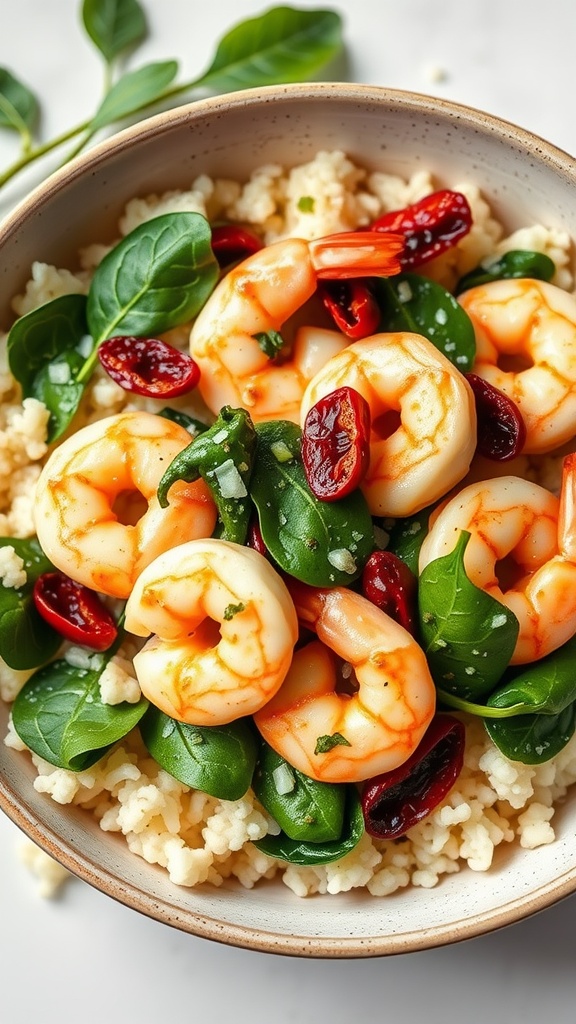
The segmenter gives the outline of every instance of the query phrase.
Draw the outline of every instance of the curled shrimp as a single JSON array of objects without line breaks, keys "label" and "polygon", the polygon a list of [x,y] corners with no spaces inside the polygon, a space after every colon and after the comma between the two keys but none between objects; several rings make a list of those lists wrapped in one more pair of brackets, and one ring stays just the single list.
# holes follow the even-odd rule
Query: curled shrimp
[{"label": "curled shrimp", "polygon": [[[316,780],[330,782],[358,782],[395,768],[406,761],[418,745],[434,714],[435,690],[423,651],[407,631],[365,598],[345,588],[317,589],[292,583],[290,588],[300,620],[316,632],[318,639],[295,652],[291,668],[280,690],[255,716],[254,720],[264,739],[294,767]],[[343,672],[350,682],[354,671],[357,691],[348,693],[338,692],[338,667],[335,655],[344,660]]]},{"label": "curled shrimp", "polygon": [[[317,348],[318,335],[306,327],[297,331],[291,356],[271,360],[257,340],[257,336],[280,331],[282,326],[314,293],[319,279],[396,274],[401,269],[397,257],[405,244],[401,236],[371,232],[351,232],[328,236],[314,241],[291,238],[277,242],[256,252],[231,270],[215,289],[195,321],[190,338],[190,353],[201,369],[199,389],[206,404],[216,414],[224,404],[247,409],[254,420],[289,419],[298,423],[301,398],[308,379],[307,373],[311,346]],[[327,345],[324,359],[349,342],[342,336],[331,330],[322,336],[322,349]]]},{"label": "curled shrimp", "polygon": [[126,606],[126,630],[139,636],[154,635],[134,658],[134,666],[144,696],[172,718],[194,725],[220,725],[257,711],[279,688],[288,670],[299,630],[295,610],[286,586],[266,558],[254,550],[224,540],[199,539],[164,552],[140,574]]},{"label": "curled shrimp", "polygon": [[471,582],[491,595],[514,613],[521,625],[511,664],[523,664],[538,660],[559,647],[576,633],[576,455],[570,455],[564,461],[560,499],[539,485],[515,476],[505,476],[473,483],[463,489],[439,511],[421,548],[419,565],[420,571],[433,560],[452,551],[461,531],[467,531],[471,534],[464,556],[464,567]]},{"label": "curled shrimp", "polygon": [[509,279],[492,282],[473,288],[459,296],[459,302],[471,318],[476,334],[477,349],[474,372],[508,395],[517,404],[526,426],[527,436],[523,452],[529,454],[548,452],[572,439],[576,431],[576,297],[553,285],[532,279]]},{"label": "curled shrimp", "polygon": [[77,431],[56,448],[43,468],[37,485],[34,516],[38,539],[46,554],[56,567],[76,581],[104,594],[119,598],[127,597],[142,569],[162,551],[190,539],[211,535],[215,526],[217,510],[208,487],[201,480],[192,484],[176,483],[171,491],[169,508],[161,509],[156,496],[160,479],[173,458],[190,443],[190,435],[183,427],[165,418],[146,412],[127,412],[102,419]]},{"label": "curled shrimp", "polygon": [[401,332],[377,335],[354,343],[330,359],[311,380],[303,396],[301,414],[303,423],[309,409],[322,397],[347,384],[357,391],[368,401],[371,414],[370,463],[361,487],[372,514],[382,516],[408,516],[437,500],[464,477],[470,465],[476,445],[476,412],[472,391],[463,375],[427,339],[415,334]]}]

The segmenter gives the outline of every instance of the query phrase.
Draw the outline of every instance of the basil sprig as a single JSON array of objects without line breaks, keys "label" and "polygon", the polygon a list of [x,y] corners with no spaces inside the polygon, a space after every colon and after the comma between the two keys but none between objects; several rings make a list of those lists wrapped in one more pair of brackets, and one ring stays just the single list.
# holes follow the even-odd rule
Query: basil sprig
[{"label": "basil sprig", "polygon": [[138,723],[148,706],[148,701],[143,697],[136,703],[104,704],[101,699],[99,681],[112,653],[108,652],[104,655],[92,655],[93,668],[79,668],[62,659],[54,661],[40,669],[28,680],[16,698],[12,707],[12,715],[14,727],[21,740],[36,754],[57,767],[77,772],[86,769],[98,761],[112,745],[128,734]]},{"label": "basil sprig", "polygon": [[470,581],[464,568],[464,554],[471,535],[462,530],[453,552],[429,562],[420,575],[418,591],[419,617],[423,648],[434,680],[441,689],[465,699],[476,699],[490,693],[495,687],[509,663],[516,644],[519,628],[518,620],[510,610]]},{"label": "basil sprig", "polygon": [[470,318],[451,293],[435,282],[426,277],[411,273],[404,273],[388,279],[381,278],[375,279],[376,294],[382,317],[381,329],[388,332],[406,331],[423,335],[460,370],[465,373],[471,370],[475,359],[476,345],[474,329]]},{"label": "basil sprig", "polygon": [[355,787],[351,785],[346,787],[346,798],[342,831],[337,839],[316,843],[304,840],[290,839],[283,831],[278,835],[268,835],[254,843],[257,848],[271,857],[299,865],[320,865],[330,863],[340,859],[357,846],[364,832],[364,820],[359,796]]},{"label": "basil sprig", "polygon": [[468,289],[500,279],[521,278],[529,278],[549,282],[554,275],[556,268],[552,259],[545,254],[528,250],[511,250],[501,256],[483,261],[480,265],[469,272],[458,281],[455,291],[456,296]]},{"label": "basil sprig", "polygon": [[301,459],[301,430],[290,421],[271,421],[255,425],[258,438],[257,454],[250,483],[250,494],[258,511],[260,528],[264,542],[273,558],[281,568],[298,579],[315,586],[349,585],[359,577],[366,562],[374,547],[373,523],[364,498],[359,490],[336,502],[322,502],[313,495],[308,485]]},{"label": "basil sprig", "polygon": [[239,719],[227,725],[206,727],[190,725],[176,721],[151,705],[139,725],[144,744],[155,761],[174,778],[186,785],[222,800],[239,800],[246,792],[250,785],[257,757],[257,741],[252,727],[246,719]]},{"label": "basil sprig", "polygon": [[47,441],[52,442],[62,435],[72,420],[97,360],[97,349],[101,342],[115,335],[153,336],[193,318],[205,302],[218,279],[218,265],[211,248],[211,229],[205,218],[198,213],[174,213],[160,216],[140,225],[109,252],[96,270],[87,296],[67,295],[51,301],[16,321],[8,336],[8,355],[11,373],[21,385],[24,397],[33,396],[44,402],[51,413]]},{"label": "basil sprig", "polygon": [[177,481],[193,482],[201,477],[211,489],[218,510],[219,522],[216,534],[222,539],[243,544],[247,534],[252,505],[247,489],[252,471],[256,446],[256,434],[249,414],[244,410],[224,406],[212,427],[206,430],[174,458],[161,478],[158,488],[158,502],[163,509],[169,504],[169,489]]},{"label": "basil sprig", "polygon": [[324,843],[338,840],[343,832],[346,786],[316,781],[306,776],[293,767],[267,744],[263,743],[258,756],[258,761],[252,783],[255,794],[263,806],[275,820],[289,839],[309,843]]},{"label": "basil sprig", "polygon": [[0,547],[11,546],[23,561],[28,580],[22,588],[0,586],[0,655],[11,669],[18,670],[36,668],[54,656],[62,642],[62,638],[42,617],[37,610],[33,598],[34,584],[40,575],[54,570],[54,566],[46,557],[36,539],[0,538]]}]

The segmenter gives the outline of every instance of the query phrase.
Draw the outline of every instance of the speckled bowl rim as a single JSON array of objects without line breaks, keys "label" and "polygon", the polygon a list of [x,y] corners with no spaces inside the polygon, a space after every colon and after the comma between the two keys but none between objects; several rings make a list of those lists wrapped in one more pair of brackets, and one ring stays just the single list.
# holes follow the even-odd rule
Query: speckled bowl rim
[{"label": "speckled bowl rim", "polygon": [[[134,885],[117,877],[74,849],[38,820],[28,804],[18,798],[0,777],[0,808],[34,842],[71,872],[113,899],[151,918],[196,936],[252,950],[299,957],[340,958],[378,957],[433,948],[479,936],[515,923],[557,903],[576,891],[576,851],[574,867],[530,893],[510,900],[500,907],[429,929],[367,938],[287,935],[261,929],[234,925],[194,911],[182,913]],[[197,101],[154,116],[105,140],[51,176],[28,195],[0,224],[0,244],[15,232],[33,211],[72,182],[131,145],[133,139],[146,139],[171,130],[175,125],[240,107],[259,106],[263,103],[283,104],[296,98],[316,102],[322,98],[335,102],[341,99],[392,106],[404,111],[422,112],[430,109],[455,123],[462,120],[482,136],[508,139],[536,154],[539,162],[550,165],[555,172],[574,184],[576,201],[576,162],[570,155],[546,140],[508,121],[472,107],[424,94],[368,85],[331,82],[275,86],[243,91]]]}]

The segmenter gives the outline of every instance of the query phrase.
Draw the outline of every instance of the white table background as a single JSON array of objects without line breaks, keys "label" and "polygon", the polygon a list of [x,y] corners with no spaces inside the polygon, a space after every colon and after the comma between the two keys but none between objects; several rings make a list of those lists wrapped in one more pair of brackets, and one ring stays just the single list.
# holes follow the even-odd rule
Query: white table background
[{"label": "white table background", "polygon": [[[116,903],[77,879],[67,884],[58,900],[41,899],[35,880],[19,860],[20,832],[0,813],[0,1016],[6,1024],[119,1021],[193,1020],[208,1024],[218,1021],[345,1024],[362,1010],[368,1019],[438,1022],[460,1019],[469,1024],[484,1021],[535,1024],[545,1018],[560,1024],[576,1021],[574,953],[575,897],[526,921],[496,933],[449,947],[375,960],[309,961],[230,948],[174,931]],[[486,110],[532,130],[571,153],[576,153],[574,86],[576,9],[572,0],[354,0],[331,4],[298,0],[301,7],[333,6],[344,15],[347,58],[334,77],[434,94]],[[0,61],[42,97],[44,139],[82,120],[94,110],[100,96],[101,60],[80,27],[79,0],[1,0]],[[210,61],[217,40],[235,21],[263,12],[273,0],[142,0],[150,23],[150,38],[132,62],[174,58],[181,62],[181,82],[198,76]],[[58,161],[52,158],[0,194],[0,217]],[[0,134],[0,166],[5,166],[15,151],[6,132]],[[438,82],[435,70],[443,69],[445,78]]]}]

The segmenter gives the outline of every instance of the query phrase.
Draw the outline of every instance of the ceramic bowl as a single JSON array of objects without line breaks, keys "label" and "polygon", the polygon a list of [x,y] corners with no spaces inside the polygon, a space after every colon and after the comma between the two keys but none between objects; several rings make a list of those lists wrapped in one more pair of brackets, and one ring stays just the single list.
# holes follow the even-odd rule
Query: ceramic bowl
[{"label": "ceramic bowl", "polygon": [[[576,239],[576,165],[567,155],[523,130],[478,111],[428,97],[356,85],[322,84],[260,89],[202,101],[153,118],[106,141],[51,178],[22,204],[0,228],[0,327],[9,327],[9,298],[25,284],[33,259],[63,266],[72,265],[79,245],[113,236],[118,215],[130,196],[186,186],[200,172],[245,178],[255,166],[270,161],[291,165],[305,161],[320,149],[341,148],[361,164],[406,176],[418,168],[429,168],[446,187],[465,179],[478,184],[507,228],[540,221],[567,229]],[[576,889],[576,792],[555,815],[556,842],[532,852],[499,848],[492,871],[482,875],[465,869],[430,890],[415,888],[379,900],[357,890],[334,897],[299,898],[279,883],[262,883],[252,890],[235,887],[184,889],[171,884],[163,871],[133,856],[119,837],[101,831],[93,819],[34,792],[31,761],[0,744],[0,806],[31,838],[73,872],[112,897],[152,917],[190,933],[257,950],[304,956],[343,957],[382,955],[426,948],[467,938],[516,921],[551,904]],[[8,707],[0,706],[0,736],[5,734]]]}]

